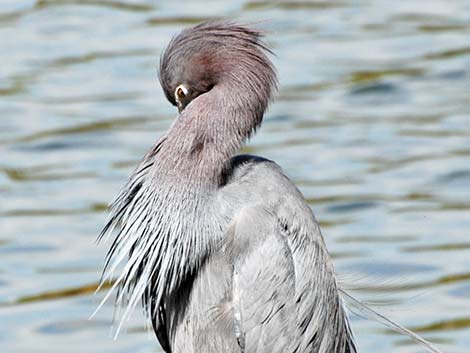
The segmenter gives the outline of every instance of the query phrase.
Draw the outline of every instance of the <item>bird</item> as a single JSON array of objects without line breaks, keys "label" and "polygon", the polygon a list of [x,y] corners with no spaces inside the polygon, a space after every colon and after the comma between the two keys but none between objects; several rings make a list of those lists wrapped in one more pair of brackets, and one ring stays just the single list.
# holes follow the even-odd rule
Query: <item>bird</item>
[{"label": "bird", "polygon": [[167,100],[178,109],[178,114],[171,126],[142,159],[112,204],[109,218],[98,239],[114,236],[104,264],[104,280],[116,279],[110,292],[115,292],[117,308],[124,307],[118,331],[136,306],[141,303],[162,349],[168,353],[357,353],[356,344],[330,255],[315,216],[302,194],[277,163],[263,157],[238,153],[259,127],[278,86],[276,71],[270,58],[273,54],[264,41],[263,32],[250,26],[224,21],[207,21],[182,31],[171,40],[160,59],[159,80]]}]

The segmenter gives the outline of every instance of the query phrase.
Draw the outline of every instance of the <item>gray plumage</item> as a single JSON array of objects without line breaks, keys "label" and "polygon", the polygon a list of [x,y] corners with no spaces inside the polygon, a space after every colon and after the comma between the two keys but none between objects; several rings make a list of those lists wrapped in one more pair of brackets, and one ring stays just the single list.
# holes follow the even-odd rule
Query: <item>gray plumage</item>
[{"label": "gray plumage", "polygon": [[121,325],[141,299],[161,345],[166,352],[181,353],[243,352],[352,353],[356,351],[347,316],[340,298],[333,267],[318,225],[309,207],[299,191],[274,162],[255,156],[235,155],[259,125],[276,85],[275,71],[268,57],[269,51],[261,41],[259,32],[242,26],[224,22],[207,22],[186,30],[173,39],[161,58],[160,81],[168,100],[180,109],[180,113],[169,130],[143,159],[113,204],[111,217],[101,236],[109,234],[117,227],[117,234],[108,253],[104,277],[111,279],[119,267],[120,271],[114,286],[117,291],[117,307],[124,306]]}]

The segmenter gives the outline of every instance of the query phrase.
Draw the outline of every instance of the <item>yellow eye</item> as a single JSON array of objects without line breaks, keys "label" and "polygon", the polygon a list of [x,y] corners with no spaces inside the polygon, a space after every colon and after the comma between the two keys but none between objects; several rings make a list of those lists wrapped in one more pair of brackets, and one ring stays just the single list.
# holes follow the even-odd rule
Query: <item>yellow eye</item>
[{"label": "yellow eye", "polygon": [[185,98],[188,93],[188,89],[183,85],[179,85],[175,90],[175,97],[177,100],[181,100]]},{"label": "yellow eye", "polygon": [[180,86],[177,90],[177,94],[180,98],[184,97],[184,93],[182,88]]}]

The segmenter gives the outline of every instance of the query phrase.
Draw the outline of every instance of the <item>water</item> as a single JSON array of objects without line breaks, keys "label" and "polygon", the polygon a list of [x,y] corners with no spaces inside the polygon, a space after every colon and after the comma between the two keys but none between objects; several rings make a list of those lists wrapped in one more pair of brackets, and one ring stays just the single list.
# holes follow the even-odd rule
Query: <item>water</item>
[{"label": "water", "polygon": [[[105,306],[91,322],[87,319],[105,293],[94,294],[106,249],[93,243],[106,217],[106,207],[141,156],[171,123],[176,111],[165,100],[156,78],[157,57],[172,35],[184,27],[210,17],[227,17],[243,21],[262,21],[259,25],[272,33],[266,38],[277,54],[275,61],[280,75],[280,91],[256,137],[245,150],[276,160],[300,187],[320,221],[340,279],[360,299],[377,303],[380,310],[439,345],[446,352],[470,352],[470,7],[467,1],[303,1],[161,2],[146,0],[3,0],[0,9],[0,229],[0,352],[159,352],[154,336],[146,332],[139,309],[116,342],[111,337],[112,302]],[[361,352],[423,352],[422,348],[376,323],[352,317]]]}]

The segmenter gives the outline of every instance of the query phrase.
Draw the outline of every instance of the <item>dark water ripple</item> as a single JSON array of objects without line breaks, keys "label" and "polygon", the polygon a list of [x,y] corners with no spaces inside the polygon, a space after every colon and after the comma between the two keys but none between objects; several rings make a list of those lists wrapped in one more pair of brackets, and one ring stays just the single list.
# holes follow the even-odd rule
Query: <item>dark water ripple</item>
[{"label": "dark water ripple", "polygon": [[[171,123],[176,112],[165,100],[156,80],[157,57],[177,30],[209,18],[229,18],[245,22],[256,22],[270,33],[266,39],[275,52],[281,87],[262,128],[243,151],[262,155],[278,162],[297,183],[313,209],[321,225],[342,283],[361,299],[378,304],[379,309],[438,344],[445,352],[468,353],[470,342],[470,241],[470,47],[469,6],[465,0],[416,2],[362,1],[267,1],[261,0],[160,2],[142,0],[4,0],[0,9],[0,45],[3,54],[0,75],[0,306],[0,352],[152,352],[159,351],[138,310],[116,342],[111,338],[113,306],[107,303],[93,320],[88,321],[110,284],[95,295],[106,248],[93,244],[106,218],[105,209],[139,159]],[[361,352],[422,352],[414,343],[383,328],[379,324],[352,317]]]}]

